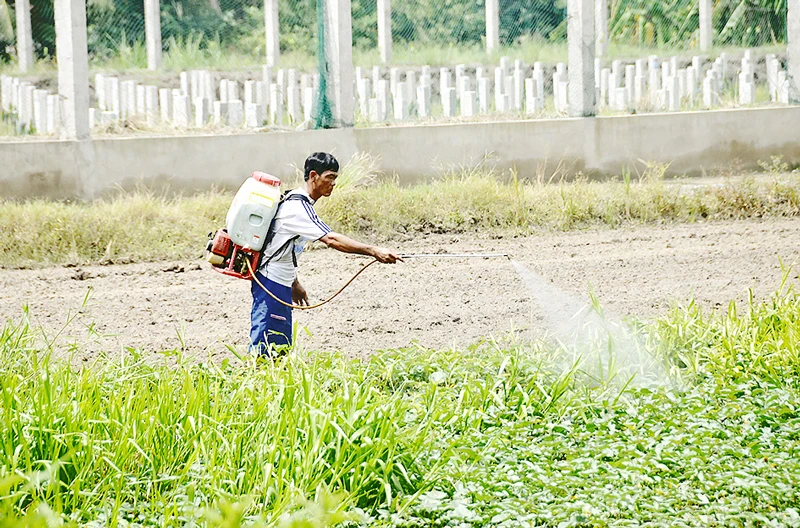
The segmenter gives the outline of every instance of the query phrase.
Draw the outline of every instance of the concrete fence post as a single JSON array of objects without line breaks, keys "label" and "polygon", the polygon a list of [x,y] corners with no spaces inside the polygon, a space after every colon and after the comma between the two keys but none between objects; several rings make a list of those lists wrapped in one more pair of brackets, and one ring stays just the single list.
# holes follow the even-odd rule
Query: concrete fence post
[{"label": "concrete fence post", "polygon": [[160,0],[144,0],[145,21],[146,43],[148,66],[148,70],[157,70],[161,68],[162,58],[162,43],[160,13]]},{"label": "concrete fence post", "polygon": [[789,102],[792,104],[800,104],[800,0],[788,0],[788,17],[787,21],[788,47],[787,53],[788,57],[788,66]]},{"label": "concrete fence post", "polygon": [[64,136],[69,139],[87,139],[89,135],[89,89],[88,66],[87,31],[86,4],[85,0],[55,0],[54,5],[58,74],[58,93],[62,103],[64,129]]},{"label": "concrete fence post", "polygon": [[700,41],[700,49],[705,52],[710,51],[713,45],[713,35],[712,0],[699,0],[699,19]]},{"label": "concrete fence post", "polygon": [[328,77],[326,85],[328,100],[331,107],[333,120],[336,127],[353,127],[355,106],[353,89],[354,81],[354,70],[352,58],[352,19],[351,0],[323,0],[324,10],[325,57],[328,73]]},{"label": "concrete fence post", "polygon": [[595,5],[594,0],[568,0],[568,38],[569,116],[574,117],[589,117],[596,115],[596,102],[594,72],[595,46]]},{"label": "concrete fence post", "polygon": [[391,18],[391,9],[390,0],[377,0],[378,39],[381,61],[384,64],[390,64],[392,60],[392,46],[393,40]]},{"label": "concrete fence post", "polygon": [[31,9],[30,0],[18,0],[15,2],[16,28],[16,45],[18,60],[18,67],[21,72],[28,72],[33,66],[34,61],[31,22]]},{"label": "concrete fence post", "polygon": [[608,5],[608,0],[596,0],[595,23],[596,36],[595,51],[597,57],[604,58],[608,55],[608,41],[609,37],[608,20],[609,16]]},{"label": "concrete fence post", "polygon": [[486,49],[489,54],[499,49],[499,0],[486,0],[485,9],[486,7]]},{"label": "concrete fence post", "polygon": [[280,55],[280,44],[278,0],[264,0],[265,32],[266,30],[266,60],[268,66],[278,66]]}]

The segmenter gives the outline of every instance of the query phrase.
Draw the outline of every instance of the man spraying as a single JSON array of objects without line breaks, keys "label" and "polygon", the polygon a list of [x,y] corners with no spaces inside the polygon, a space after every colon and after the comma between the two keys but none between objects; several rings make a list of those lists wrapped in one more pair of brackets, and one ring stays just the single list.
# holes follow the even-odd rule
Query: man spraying
[{"label": "man spraying", "polygon": [[262,252],[262,259],[256,274],[258,281],[252,281],[251,291],[253,297],[250,338],[253,350],[260,354],[270,355],[274,347],[292,345],[292,309],[273,299],[261,286],[259,282],[286,304],[309,305],[308,294],[297,279],[297,260],[308,242],[319,240],[328,246],[341,252],[370,256],[382,263],[395,263],[402,260],[399,254],[391,250],[362,243],[344,235],[332,231],[315,213],[314,204],[322,197],[330,196],[335,187],[340,164],[332,154],[318,152],[308,156],[304,166],[304,184],[299,188],[287,194],[279,208],[272,224],[271,238]]}]

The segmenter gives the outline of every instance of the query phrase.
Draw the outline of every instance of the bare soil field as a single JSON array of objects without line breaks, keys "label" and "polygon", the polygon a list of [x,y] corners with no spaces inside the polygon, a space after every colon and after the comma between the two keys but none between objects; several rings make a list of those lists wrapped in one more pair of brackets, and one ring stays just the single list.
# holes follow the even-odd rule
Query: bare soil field
[{"label": "bare soil field", "polygon": [[[708,309],[726,307],[730,300],[746,301],[750,287],[760,300],[778,289],[782,275],[781,264],[794,265],[800,257],[800,220],[770,220],[662,226],[547,234],[516,238],[512,236],[432,235],[397,245],[402,252],[505,252],[562,290],[586,299],[591,284],[607,312],[649,318],[667,310],[672,302],[694,299]],[[181,347],[199,359],[220,359],[231,354],[228,345],[244,351],[249,338],[250,283],[216,274],[204,261],[170,262],[76,268],[53,268],[37,270],[0,270],[0,320],[19,320],[26,305],[33,325],[40,327],[49,340],[57,337],[63,343],[81,343],[90,355],[102,351],[113,354],[131,346],[147,354]],[[468,345],[485,336],[529,338],[542,332],[545,319],[512,266],[506,259],[421,259],[391,266],[374,264],[335,301],[319,309],[294,314],[300,326],[299,344],[307,349],[339,350],[356,357],[380,349],[402,347],[413,343],[434,348]],[[309,250],[300,261],[300,277],[313,301],[327,297],[369,260],[322,248]]]}]

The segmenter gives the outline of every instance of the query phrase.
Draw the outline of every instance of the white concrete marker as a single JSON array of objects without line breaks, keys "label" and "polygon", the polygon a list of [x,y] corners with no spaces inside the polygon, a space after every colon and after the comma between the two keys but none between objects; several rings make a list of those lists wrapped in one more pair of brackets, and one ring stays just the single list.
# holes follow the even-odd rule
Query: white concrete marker
[{"label": "white concrete marker", "polygon": [[375,123],[379,123],[385,121],[385,115],[383,112],[383,105],[381,101],[376,97],[369,100],[369,112],[368,121]]},{"label": "white concrete marker", "polygon": [[0,78],[0,109],[4,113],[10,113],[11,109],[11,101],[12,79],[10,76],[2,75]]},{"label": "white concrete marker", "polygon": [[228,125],[232,127],[241,127],[244,122],[244,111],[243,102],[237,99],[228,102]]},{"label": "white concrete marker", "polygon": [[244,102],[246,104],[255,104],[256,102],[255,85],[255,81],[251,80],[247,80],[244,84],[244,95],[245,93]]},{"label": "white concrete marker", "polygon": [[[269,95],[267,85],[262,81],[256,81],[255,86],[255,103],[262,106],[265,110],[268,106],[269,102]],[[309,84],[311,80],[310,76],[307,76],[309,80]]]},{"label": "white concrete marker", "polygon": [[719,102],[719,95],[716,86],[716,74],[713,70],[709,70],[703,82],[703,103],[705,108],[709,109],[718,106]]},{"label": "white concrete marker", "polygon": [[159,120],[159,100],[158,87],[154,85],[149,85],[145,87],[145,113],[148,126],[152,127],[157,125]]},{"label": "white concrete marker", "polygon": [[194,101],[194,108],[195,126],[198,128],[202,128],[206,126],[210,120],[211,106],[208,99],[201,97],[197,97]]},{"label": "white concrete marker", "polygon": [[462,79],[465,75],[466,69],[466,64],[458,64],[455,68],[455,79],[456,97],[460,100],[463,92],[462,85]]},{"label": "white concrete marker", "polygon": [[173,122],[177,127],[184,128],[188,128],[191,121],[191,113],[189,96],[181,90],[174,89],[172,91],[173,107]]},{"label": "white concrete marker", "polygon": [[302,122],[303,113],[300,89],[297,84],[292,84],[286,87],[288,91],[287,96],[287,113],[292,123],[296,124]]},{"label": "white concrete marker", "polygon": [[538,105],[537,101],[537,97],[535,85],[535,81],[533,78],[525,79],[525,99],[526,101],[525,110],[527,114],[533,114],[541,110]]},{"label": "white concrete marker", "polygon": [[47,115],[46,132],[49,134],[55,134],[59,133],[62,126],[61,119],[60,99],[58,95],[48,95],[47,100]]},{"label": "white concrete marker", "polygon": [[378,82],[382,79],[381,67],[375,65],[372,70],[372,80],[373,90],[375,90],[373,95],[377,95]]},{"label": "white concrete marker", "polygon": [[503,113],[507,111],[505,107],[504,91],[505,91],[503,70],[502,67],[495,67],[494,85],[495,111],[499,113]]},{"label": "white concrete marker", "polygon": [[245,122],[247,127],[254,128],[262,127],[266,118],[266,114],[263,106],[255,103],[248,103],[245,108]]},{"label": "white concrete marker", "polygon": [[488,77],[480,76],[477,81],[478,89],[478,106],[481,114],[488,114],[490,110],[490,81]]},{"label": "white concrete marker", "polygon": [[[303,102],[303,113],[305,122],[309,122],[313,119],[315,104],[315,94],[313,86],[310,86],[302,88]],[[370,79],[364,79],[368,81]]]},{"label": "white concrete marker", "polygon": [[443,115],[446,117],[456,117],[457,104],[455,88],[447,87],[442,95]]},{"label": "white concrete marker", "polygon": [[391,114],[391,89],[389,81],[383,79],[379,81],[376,97],[381,106],[380,116],[381,114],[383,116],[383,120],[387,120]]},{"label": "white concrete marker", "polygon": [[214,125],[223,125],[227,123],[228,117],[228,102],[214,101],[212,107],[213,105],[213,112],[212,121]]},{"label": "white concrete marker", "polygon": [[283,121],[283,99],[280,87],[277,83],[272,83],[270,86],[270,122],[275,125],[281,125]]},{"label": "white concrete marker", "polygon": [[633,107],[635,99],[635,87],[636,65],[628,65],[625,67],[624,78],[624,86],[626,90],[626,99],[628,107]]},{"label": "white concrete marker", "polygon": [[474,117],[477,113],[477,103],[476,99],[477,95],[475,91],[470,90],[462,92],[462,97],[460,101],[460,109],[462,117]]},{"label": "white concrete marker", "polygon": [[398,121],[405,121],[408,117],[408,104],[406,100],[406,90],[400,86],[396,86],[395,90],[395,94],[393,97],[393,105],[394,119]]},{"label": "white concrete marker", "polygon": [[37,134],[46,134],[47,118],[47,98],[48,94],[47,90],[35,89],[33,95],[33,126]]},{"label": "white concrete marker", "polygon": [[449,69],[445,68],[440,68],[439,72],[440,76],[439,83],[439,91],[440,97],[442,97],[446,89],[451,86],[451,75]]},{"label": "white concrete marker", "polygon": [[220,102],[227,103],[229,99],[228,95],[229,93],[228,87],[229,79],[221,79],[219,84]]},{"label": "white concrete marker", "polygon": [[107,99],[106,103],[109,110],[117,114],[118,117],[121,116],[121,104],[120,81],[118,77],[108,77],[105,84],[106,98]]},{"label": "white concrete marker", "polygon": [[519,111],[522,110],[524,95],[524,86],[525,76],[522,61],[518,60],[515,63],[513,79],[513,103],[514,109]]},{"label": "white concrete marker", "polygon": [[669,111],[676,112],[680,110],[680,104],[681,98],[679,80],[678,75],[674,75],[669,78],[666,89],[667,105]]},{"label": "white concrete marker", "polygon": [[160,119],[162,123],[166,124],[172,122],[173,114],[173,110],[171,90],[167,88],[163,88],[158,90],[159,98]]},{"label": "white concrete marker", "polygon": [[790,88],[788,80],[788,76],[786,71],[779,71],[777,77],[778,92],[777,97],[777,103],[782,104],[788,105],[790,101]]},{"label": "white concrete marker", "polygon": [[613,109],[617,111],[626,111],[628,106],[627,93],[627,88],[623,87],[619,87],[614,90],[615,94],[614,101],[614,105]]},{"label": "white concrete marker", "polygon": [[[227,102],[231,103],[238,100],[241,103],[239,96],[239,86],[237,81],[233,80],[229,80],[227,84]],[[230,107],[229,112],[230,114]]]},{"label": "white concrete marker", "polygon": [[146,89],[144,85],[136,85],[136,116],[144,116],[146,111]]},{"label": "white concrete marker", "polygon": [[430,85],[422,83],[416,89],[417,95],[417,110],[419,117],[424,118],[429,117],[431,113],[430,105],[431,101],[431,89]]},{"label": "white concrete marker", "polygon": [[105,89],[105,76],[101,73],[95,74],[94,85],[95,95],[97,106],[100,110],[107,110],[106,104]]},{"label": "white concrete marker", "polygon": [[189,73],[184,71],[185,72],[180,72],[180,89],[184,94],[189,95],[191,91],[190,84],[190,80]]},{"label": "white concrete marker", "polygon": [[395,96],[400,82],[400,72],[399,68],[394,67],[390,69],[390,89],[393,98]]}]

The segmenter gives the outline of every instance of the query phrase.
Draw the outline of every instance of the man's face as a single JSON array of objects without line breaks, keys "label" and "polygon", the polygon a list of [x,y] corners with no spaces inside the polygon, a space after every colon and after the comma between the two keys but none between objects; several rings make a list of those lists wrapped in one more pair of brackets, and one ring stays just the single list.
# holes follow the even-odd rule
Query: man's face
[{"label": "man's face", "polygon": [[336,178],[338,177],[338,173],[330,170],[328,170],[320,174],[316,173],[316,178],[315,185],[322,196],[329,197],[335,188],[336,182]]}]

